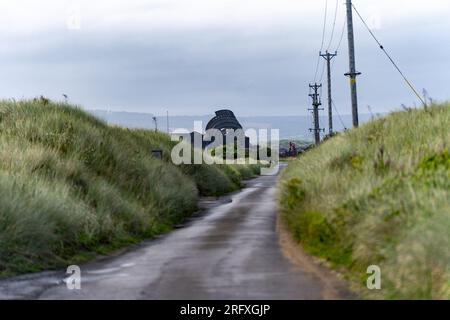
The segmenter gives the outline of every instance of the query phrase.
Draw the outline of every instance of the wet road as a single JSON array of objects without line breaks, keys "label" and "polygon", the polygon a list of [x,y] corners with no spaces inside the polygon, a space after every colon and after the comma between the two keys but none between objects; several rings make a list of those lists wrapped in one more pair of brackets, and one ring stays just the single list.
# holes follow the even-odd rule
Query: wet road
[{"label": "wet road", "polygon": [[228,201],[208,209],[206,213],[193,219],[183,228],[178,229],[156,240],[150,241],[116,256],[97,260],[81,266],[82,281],[80,290],[68,290],[65,283],[61,281],[63,274],[54,272],[22,277],[8,282],[0,282],[0,298],[77,299],[319,299],[323,298],[324,285],[319,279],[306,272],[302,267],[293,264],[284,256],[280,246],[276,226],[277,215],[275,193],[276,177],[261,177],[249,182],[244,190],[229,197]]}]

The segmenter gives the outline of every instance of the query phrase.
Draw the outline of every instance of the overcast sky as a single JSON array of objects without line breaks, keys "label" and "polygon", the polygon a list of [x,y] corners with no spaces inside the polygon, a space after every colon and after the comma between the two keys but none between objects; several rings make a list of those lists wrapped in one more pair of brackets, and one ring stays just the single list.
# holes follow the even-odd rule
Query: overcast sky
[{"label": "overcast sky", "polygon": [[[321,45],[325,0],[105,0],[95,1],[39,0],[0,0],[0,98],[27,98],[42,95],[61,100],[64,92],[71,101],[89,109],[119,110],[164,114],[168,109],[172,115],[193,115],[210,114],[219,107],[230,108],[240,115],[302,115],[308,113],[308,82],[313,82],[318,52]],[[354,0],[355,4],[403,70],[421,92],[424,87],[434,99],[450,99],[450,0]],[[399,107],[403,103],[411,106],[416,100],[355,15],[357,67],[363,74],[359,79],[359,96],[361,112],[366,113],[368,104],[375,112],[385,112]],[[333,68],[334,99],[341,114],[350,114],[348,80],[343,74],[348,71],[347,41],[345,35]],[[336,50],[342,32],[345,14],[344,0],[338,0],[337,18],[333,40],[329,47],[336,4],[336,0],[328,0],[328,15],[324,49]]]}]

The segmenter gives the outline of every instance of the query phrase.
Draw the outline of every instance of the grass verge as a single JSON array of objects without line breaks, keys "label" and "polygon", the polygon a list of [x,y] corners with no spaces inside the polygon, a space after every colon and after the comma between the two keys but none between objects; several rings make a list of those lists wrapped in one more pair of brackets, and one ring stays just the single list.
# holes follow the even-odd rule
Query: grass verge
[{"label": "grass verge", "polygon": [[[309,253],[327,259],[331,265],[342,270],[363,297],[378,299],[450,299],[450,104],[430,106],[427,110],[414,110],[394,113],[384,118],[375,120],[358,129],[339,135],[307,153],[294,162],[283,172],[280,182],[280,202],[283,218],[295,237]],[[367,268],[373,264],[381,267],[382,290],[369,291],[366,286]]]},{"label": "grass verge", "polygon": [[[26,101],[0,101],[0,277],[64,266],[83,261],[98,253],[104,253],[167,231],[196,210],[199,195],[218,195],[239,189],[241,180],[257,174],[258,167],[236,166],[211,166],[203,165],[183,167],[174,166],[170,160],[170,152],[174,144],[167,135],[146,130],[132,130],[108,125],[78,108],[65,104],[52,103],[44,98]],[[150,154],[153,149],[163,149],[163,160],[154,159]]]}]

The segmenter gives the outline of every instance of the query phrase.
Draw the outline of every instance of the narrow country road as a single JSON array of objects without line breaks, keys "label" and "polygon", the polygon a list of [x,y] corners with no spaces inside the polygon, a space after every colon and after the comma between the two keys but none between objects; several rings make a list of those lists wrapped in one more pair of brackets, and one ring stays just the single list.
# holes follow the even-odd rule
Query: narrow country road
[{"label": "narrow country road", "polygon": [[68,290],[63,280],[64,274],[60,272],[50,272],[0,281],[0,298],[65,299],[236,299],[287,299],[291,300],[306,299],[321,299],[325,297],[326,286],[323,280],[290,259],[286,258],[281,247],[276,227],[277,217],[275,193],[276,178],[268,176],[249,181],[245,189],[227,198],[220,204],[214,205],[203,214],[190,220],[185,226],[155,240],[149,241],[125,252],[108,258],[101,258],[81,266],[82,279],[81,290]]}]

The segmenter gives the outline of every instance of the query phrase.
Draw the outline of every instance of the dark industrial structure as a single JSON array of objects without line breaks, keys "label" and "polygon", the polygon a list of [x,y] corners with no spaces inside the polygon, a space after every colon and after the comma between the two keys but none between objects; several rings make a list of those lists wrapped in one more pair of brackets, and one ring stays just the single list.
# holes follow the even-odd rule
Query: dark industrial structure
[{"label": "dark industrial structure", "polygon": [[219,130],[225,135],[227,134],[227,130],[231,130],[229,129],[235,130],[244,129],[238,121],[233,112],[229,110],[220,110],[215,112],[216,116],[209,121],[206,127],[206,131],[210,129],[215,129]]},{"label": "dark industrial structure", "polygon": [[[213,129],[221,131],[223,135],[224,144],[228,143],[227,138],[228,134],[232,131],[243,130],[243,128],[232,111],[230,110],[220,110],[215,112],[216,115],[210,120],[206,126],[206,131]],[[250,145],[250,139],[247,137],[245,137],[245,149],[249,149]],[[194,141],[194,137],[197,135],[202,135],[201,140],[204,136],[199,133],[195,132],[191,132],[191,141]],[[215,141],[203,141],[203,148],[205,148],[209,145]]]}]

